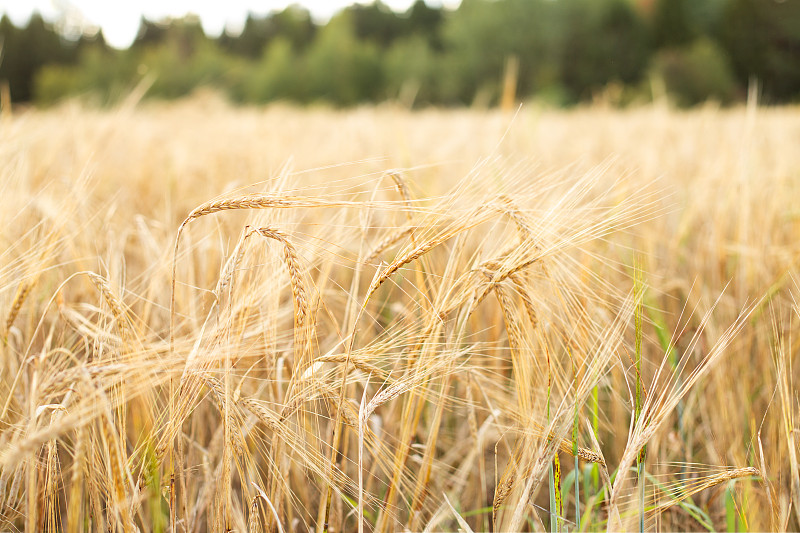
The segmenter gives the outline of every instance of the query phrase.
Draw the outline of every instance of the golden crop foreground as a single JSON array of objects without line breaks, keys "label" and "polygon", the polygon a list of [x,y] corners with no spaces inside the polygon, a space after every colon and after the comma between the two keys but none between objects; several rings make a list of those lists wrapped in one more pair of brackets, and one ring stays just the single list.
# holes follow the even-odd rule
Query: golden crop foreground
[{"label": "golden crop foreground", "polygon": [[2,117],[0,125],[0,329],[0,529],[12,531],[282,531],[585,530],[783,530],[800,528],[798,392],[800,216],[800,108],[705,108],[684,114],[657,106],[627,111],[592,108],[563,113],[525,107],[515,116],[486,111],[405,111],[386,106],[348,111],[232,108],[209,97],[173,104],[124,105],[108,112],[72,105]]}]

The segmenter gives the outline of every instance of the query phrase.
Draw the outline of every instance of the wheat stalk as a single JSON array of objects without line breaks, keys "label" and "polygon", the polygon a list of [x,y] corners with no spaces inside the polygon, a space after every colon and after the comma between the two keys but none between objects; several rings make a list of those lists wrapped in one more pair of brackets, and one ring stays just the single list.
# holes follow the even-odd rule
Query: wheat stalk
[{"label": "wheat stalk", "polygon": [[80,523],[82,506],[81,503],[82,498],[81,489],[83,476],[86,444],[85,441],[85,428],[78,428],[75,433],[75,445],[72,463],[72,473],[70,481],[70,496],[67,509],[67,530],[71,533],[76,533],[81,530]]}]

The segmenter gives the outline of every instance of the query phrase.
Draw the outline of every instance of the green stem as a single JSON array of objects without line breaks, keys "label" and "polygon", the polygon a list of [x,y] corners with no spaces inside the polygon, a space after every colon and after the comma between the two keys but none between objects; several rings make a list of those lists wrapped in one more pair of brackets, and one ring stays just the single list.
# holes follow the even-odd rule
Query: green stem
[{"label": "green stem", "polygon": [[580,497],[579,492],[580,480],[579,476],[580,472],[579,466],[579,462],[577,456],[574,459],[575,483],[575,498],[576,520],[576,531],[580,531],[581,518]]},{"label": "green stem", "polygon": [[[560,500],[560,493],[557,498],[556,491],[561,489],[558,486],[560,479],[560,469],[558,463],[558,451],[556,451],[554,458],[550,465],[549,472],[550,519],[550,526],[553,533],[558,532],[558,500]],[[551,410],[552,371],[550,359],[548,350],[547,354],[548,372],[548,382],[546,408],[546,412],[548,427],[550,422]]]},{"label": "green stem", "polygon": [[550,507],[550,531],[555,533],[558,529],[556,506],[555,492],[554,469],[553,464],[551,461],[549,469],[549,485]]},{"label": "green stem", "polygon": [[[595,439],[599,440],[599,385],[594,385],[592,392],[592,429]],[[599,492],[599,485],[600,481],[599,476],[599,468],[595,463],[591,470],[591,477],[593,493]]]},{"label": "green stem", "polygon": [[578,373],[574,357],[568,347],[568,353],[572,361],[574,380],[574,386],[576,393],[575,409],[574,414],[572,434],[572,449],[574,460],[575,484],[576,530],[580,530],[580,491],[579,474],[580,474],[578,458],[578,443],[579,421],[579,407],[577,398],[578,384]]},{"label": "green stem", "polygon": [[639,507],[640,511],[639,516],[639,528],[640,532],[644,532],[645,503],[645,466],[644,461],[638,462],[638,487],[639,491],[638,495],[639,499]]}]

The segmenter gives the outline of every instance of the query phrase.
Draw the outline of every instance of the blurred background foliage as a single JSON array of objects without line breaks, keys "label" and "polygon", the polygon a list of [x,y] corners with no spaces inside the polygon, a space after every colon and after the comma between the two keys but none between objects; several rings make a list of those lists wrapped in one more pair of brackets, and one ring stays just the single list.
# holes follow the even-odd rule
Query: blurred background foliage
[{"label": "blurred background foliage", "polygon": [[507,66],[514,63],[516,96],[565,106],[600,99],[615,106],[647,101],[665,91],[676,105],[689,106],[712,100],[725,104],[743,100],[750,82],[757,79],[762,103],[774,104],[800,101],[800,0],[464,0],[457,10],[443,10],[418,0],[404,13],[395,13],[379,1],[346,8],[324,25],[315,24],[307,10],[296,5],[264,16],[249,15],[240,33],[206,36],[196,16],[162,21],[141,20],[137,38],[126,51],[109,48],[101,33],[69,37],[59,33],[57,22],[51,23],[34,13],[26,27],[16,28],[6,16],[0,20],[2,51],[0,83],[7,82],[12,100],[48,105],[67,97],[80,96],[112,104],[145,79],[149,84],[148,97],[171,99],[187,95],[201,87],[214,87],[236,102],[253,103],[287,100],[303,104],[322,103],[344,106],[391,100],[410,106],[439,105],[494,105],[501,101]]}]

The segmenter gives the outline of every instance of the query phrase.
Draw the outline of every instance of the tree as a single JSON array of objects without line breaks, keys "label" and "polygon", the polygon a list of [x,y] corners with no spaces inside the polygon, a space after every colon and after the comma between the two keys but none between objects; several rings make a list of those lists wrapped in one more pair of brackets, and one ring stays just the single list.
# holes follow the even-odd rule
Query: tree
[{"label": "tree", "polygon": [[369,41],[383,48],[388,46],[406,33],[407,26],[404,20],[382,2],[378,0],[366,5],[354,4],[346,8],[344,13],[351,21],[355,35],[359,40]]},{"label": "tree", "polygon": [[666,49],[659,52],[654,61],[654,72],[663,79],[667,90],[674,101],[679,105],[685,107],[703,103],[708,100],[715,100],[723,104],[731,103],[735,95],[736,85],[725,52],[711,39],[703,37],[694,41],[691,46],[677,49]]},{"label": "tree", "polygon": [[639,82],[645,73],[650,52],[646,25],[627,0],[563,0],[567,21],[561,49],[560,66],[560,79],[572,102],[591,97],[593,93],[613,81],[630,85]]},{"label": "tree", "polygon": [[288,99],[302,102],[307,98],[307,92],[304,82],[302,63],[289,40],[281,36],[273,40],[264,51],[261,59],[255,66],[246,82],[244,97],[248,102],[263,103],[279,99]]},{"label": "tree", "polygon": [[294,50],[301,51],[305,50],[311,43],[317,31],[317,27],[313,22],[309,11],[305,8],[293,3],[282,11],[275,14],[271,18],[273,30],[271,38],[274,39],[282,37],[288,41]]},{"label": "tree", "polygon": [[444,55],[440,77],[441,95],[448,102],[468,103],[480,93],[491,100],[499,96],[501,80],[507,59],[511,56],[519,57],[519,94],[527,94],[557,85],[559,37],[562,33],[563,22],[560,3],[547,0],[499,0],[492,2],[481,0],[464,0],[459,8],[446,19],[443,28]]},{"label": "tree", "polygon": [[237,36],[230,35],[226,29],[218,39],[219,44],[226,50],[232,53],[253,59],[260,56],[267,43],[269,38],[268,29],[269,24],[267,18],[259,18],[250,13],[248,13],[243,27],[241,33]]},{"label": "tree", "polygon": [[263,50],[274,40],[280,38],[287,40],[295,50],[304,50],[311,42],[316,32],[316,28],[307,9],[293,4],[281,11],[271,13],[264,17],[260,18],[252,14],[248,15],[241,33],[237,36],[231,35],[225,31],[220,37],[218,42],[224,49],[232,53],[254,59],[261,57]]},{"label": "tree", "polygon": [[784,101],[800,98],[800,0],[787,0],[780,2],[757,0],[730,0],[723,15],[721,34],[722,44],[731,59],[735,74],[741,84],[746,85],[751,78],[757,78],[762,85],[764,96],[773,101]]},{"label": "tree", "polygon": [[137,69],[140,65],[138,55],[128,51],[117,51],[95,46],[84,48],[76,65],[72,66],[57,64],[46,65],[37,71],[34,81],[34,95],[38,103],[51,104],[67,96],[90,94],[100,103],[111,103],[126,95],[137,79]]},{"label": "tree", "polygon": [[151,21],[142,16],[140,22],[138,31],[132,46],[136,48],[155,45],[163,43],[167,38],[169,29],[169,25],[165,23]]},{"label": "tree", "polygon": [[180,56],[183,60],[187,60],[195,55],[201,47],[205,50],[210,50],[205,46],[211,42],[204,33],[199,17],[192,15],[187,15],[180,18],[170,20],[166,28],[166,34],[164,42],[176,47]]},{"label": "tree", "polygon": [[92,49],[108,50],[109,48],[102,30],[98,30],[95,34],[84,34],[80,36],[75,46],[75,61],[79,60],[80,56],[87,50]]},{"label": "tree", "polygon": [[12,101],[29,101],[33,95],[33,82],[36,72],[43,66],[50,63],[66,63],[70,61],[71,57],[68,49],[62,45],[61,39],[51,25],[45,22],[39,12],[34,12],[25,28],[17,29],[5,15],[0,21],[0,36],[3,41],[3,54],[0,66],[0,79],[8,80]]},{"label": "tree", "polygon": [[397,40],[386,52],[383,63],[385,67],[388,97],[406,99],[406,103],[433,103],[436,98],[436,87],[435,82],[437,74],[438,59],[425,38],[417,35]]},{"label": "tree", "polygon": [[352,105],[383,96],[383,73],[379,51],[373,43],[359,41],[354,35],[352,21],[348,12],[343,12],[336,16],[322,29],[309,49],[305,59],[305,65],[308,75],[309,98],[323,100],[340,105]]},{"label": "tree", "polygon": [[444,18],[441,8],[433,8],[428,6],[424,0],[416,0],[406,13],[409,34],[425,38],[430,46],[436,50],[440,50],[442,45],[441,38],[441,28]]},{"label": "tree", "polygon": [[653,37],[654,43],[658,48],[679,47],[689,44],[697,35],[690,16],[691,12],[686,0],[658,0],[656,4],[653,19]]}]

